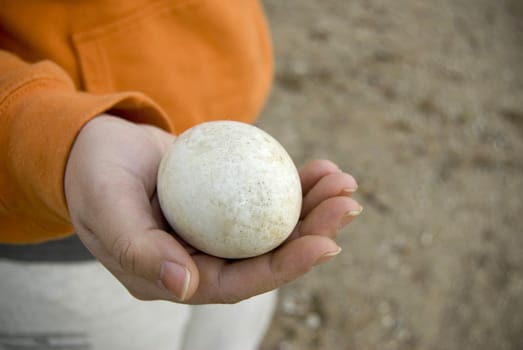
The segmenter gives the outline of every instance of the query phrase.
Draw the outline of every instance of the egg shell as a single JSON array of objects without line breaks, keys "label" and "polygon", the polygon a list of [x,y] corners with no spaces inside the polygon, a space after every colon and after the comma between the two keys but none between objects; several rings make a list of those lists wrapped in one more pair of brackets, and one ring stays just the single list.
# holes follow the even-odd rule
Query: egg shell
[{"label": "egg shell", "polygon": [[299,219],[302,201],[301,183],[298,172],[291,158],[279,142],[262,130],[249,124],[231,121],[217,121],[200,124],[182,133],[169,148],[159,167],[157,188],[160,205],[164,215],[177,234],[194,247],[206,253],[223,258],[245,258],[263,254],[277,247],[291,234]]}]

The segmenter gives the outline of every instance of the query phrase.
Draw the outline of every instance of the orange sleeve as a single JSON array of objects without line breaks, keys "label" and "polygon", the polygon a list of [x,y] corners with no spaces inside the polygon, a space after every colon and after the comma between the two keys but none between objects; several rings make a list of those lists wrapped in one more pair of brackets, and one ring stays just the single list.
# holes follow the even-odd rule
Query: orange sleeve
[{"label": "orange sleeve", "polygon": [[69,219],[63,185],[64,172],[69,152],[77,134],[84,124],[97,115],[106,111],[126,118],[135,122],[149,123],[171,131],[171,126],[164,113],[157,105],[144,95],[137,93],[92,94],[78,91],[65,71],[52,62],[44,61],[33,64],[25,63],[16,56],[0,50],[0,243],[21,243],[36,242],[68,235],[73,232]]}]

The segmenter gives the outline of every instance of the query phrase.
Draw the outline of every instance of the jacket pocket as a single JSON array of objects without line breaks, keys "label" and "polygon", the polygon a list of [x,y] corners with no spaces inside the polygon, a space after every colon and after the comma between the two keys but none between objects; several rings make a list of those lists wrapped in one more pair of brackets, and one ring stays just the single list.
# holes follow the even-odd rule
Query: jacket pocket
[{"label": "jacket pocket", "polygon": [[250,121],[256,116],[266,97],[272,76],[272,58],[269,35],[263,12],[257,0],[232,0],[224,1],[202,0],[198,1],[172,1],[156,2],[122,18],[73,35],[73,42],[78,56],[83,87],[88,91],[98,93],[133,90],[143,92],[156,101],[167,113],[179,132],[204,120],[223,119]]}]

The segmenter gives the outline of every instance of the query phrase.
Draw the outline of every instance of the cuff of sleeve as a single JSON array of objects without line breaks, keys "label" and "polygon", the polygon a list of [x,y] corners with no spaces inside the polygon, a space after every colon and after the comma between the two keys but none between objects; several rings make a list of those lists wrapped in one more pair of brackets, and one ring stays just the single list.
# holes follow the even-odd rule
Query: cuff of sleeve
[{"label": "cuff of sleeve", "polygon": [[11,90],[9,96],[1,101],[0,114],[6,116],[6,123],[3,127],[5,134],[0,142],[6,151],[4,163],[6,177],[0,176],[2,194],[0,212],[0,225],[3,231],[2,240],[6,242],[19,243],[37,242],[64,236],[74,232],[70,223],[64,192],[64,174],[69,152],[80,129],[90,120],[100,114],[106,112],[120,116],[134,122],[151,124],[172,132],[172,128],[162,110],[152,101],[143,94],[133,92],[97,95],[75,91],[69,82],[55,79],[40,78],[31,80]]}]

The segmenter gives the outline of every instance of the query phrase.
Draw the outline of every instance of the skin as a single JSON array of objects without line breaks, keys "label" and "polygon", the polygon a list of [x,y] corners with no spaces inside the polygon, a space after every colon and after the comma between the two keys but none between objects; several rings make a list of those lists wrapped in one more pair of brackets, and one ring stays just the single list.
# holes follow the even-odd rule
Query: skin
[{"label": "skin", "polygon": [[65,177],[65,193],[72,222],[79,237],[94,256],[137,298],[143,300],[167,300],[189,304],[234,303],[274,289],[303,275],[314,266],[329,260],[341,251],[334,239],[339,229],[351,222],[361,211],[360,205],[349,196],[358,188],[355,179],[328,160],[314,160],[299,170],[304,196],[300,222],[288,240],[272,252],[254,258],[239,260],[226,260],[204,254],[187,245],[172,233],[161,213],[155,191],[157,169],[163,155],[175,136],[152,126],[136,124],[108,115],[102,115],[88,122],[78,135],[69,157]]}]

